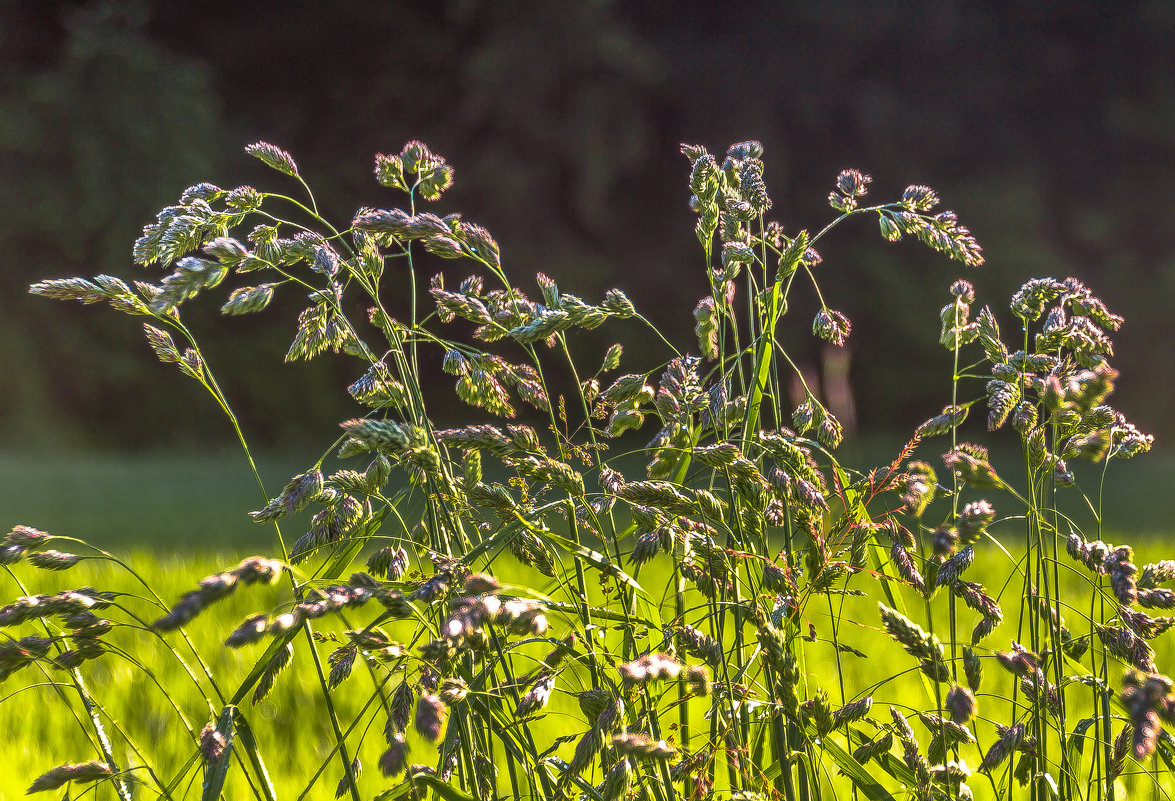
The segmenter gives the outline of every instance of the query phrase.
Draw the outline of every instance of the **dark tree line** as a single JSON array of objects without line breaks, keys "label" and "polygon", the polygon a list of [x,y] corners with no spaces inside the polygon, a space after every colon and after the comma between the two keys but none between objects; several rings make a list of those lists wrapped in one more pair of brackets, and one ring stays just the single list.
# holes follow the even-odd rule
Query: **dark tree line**
[{"label": "dark tree line", "polygon": [[[705,290],[679,142],[698,142],[718,151],[737,139],[763,140],[775,216],[788,230],[821,225],[832,213],[823,202],[839,169],[852,166],[873,174],[876,194],[896,196],[907,183],[929,183],[970,226],[987,249],[988,265],[972,276],[983,301],[999,306],[1025,277],[1078,275],[1127,317],[1115,362],[1123,373],[1116,401],[1161,438],[1175,432],[1165,413],[1175,374],[1166,323],[1175,293],[1175,85],[1175,14],[1163,0],[1095,6],[1059,2],[769,3],[450,2],[385,4],[132,2],[7,3],[0,11],[0,439],[6,446],[198,444],[222,427],[213,409],[192,407],[177,376],[153,362],[133,321],[26,297],[23,287],[37,278],[106,272],[133,278],[129,246],[155,211],[196,180],[271,185],[274,179],[240,154],[243,144],[265,138],[293,152],[329,214],[346,221],[357,206],[390,202],[369,173],[372,156],[419,137],[455,164],[458,184],[442,203],[493,230],[513,276],[544,271],[585,296],[619,284],[662,326],[690,342],[692,307]],[[861,425],[910,427],[931,414],[926,387],[948,388],[949,362],[936,345],[937,311],[957,270],[913,247],[887,245],[865,224],[823,253],[835,305],[855,319],[850,368]],[[306,369],[280,366],[298,299],[259,318],[215,323],[211,302],[192,322],[218,334],[205,341],[260,439],[273,446],[318,433],[350,412],[340,390],[349,375],[325,361]],[[796,306],[793,337],[801,349],[811,310]],[[637,352],[629,345],[626,366],[655,365],[662,354]],[[821,363],[816,343],[808,344],[811,365]],[[165,419],[175,424],[143,428],[140,421]]]}]

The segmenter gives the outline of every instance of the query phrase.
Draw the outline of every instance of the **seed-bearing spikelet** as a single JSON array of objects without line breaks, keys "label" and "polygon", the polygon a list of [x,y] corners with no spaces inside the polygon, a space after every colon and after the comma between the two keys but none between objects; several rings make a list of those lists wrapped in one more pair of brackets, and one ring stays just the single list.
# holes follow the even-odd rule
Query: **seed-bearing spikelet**
[{"label": "seed-bearing spikelet", "polygon": [[1128,606],[1133,604],[1137,599],[1137,593],[1136,576],[1138,572],[1137,566],[1132,562],[1133,552],[1129,545],[1116,547],[1106,560],[1106,565],[1110,578],[1112,588],[1120,603]]},{"label": "seed-bearing spikelet", "polygon": [[676,679],[681,673],[684,666],[666,655],[659,653],[650,653],[631,662],[619,665],[617,669],[624,681],[626,688],[630,688],[648,683],[652,681]]},{"label": "seed-bearing spikelet", "polygon": [[1164,633],[1175,626],[1175,617],[1152,617],[1143,612],[1131,610],[1123,606],[1118,609],[1118,615],[1127,626],[1136,634],[1145,639],[1153,639]]},{"label": "seed-bearing spikelet", "polygon": [[64,615],[82,613],[94,608],[109,606],[109,599],[103,594],[96,593],[92,595],[76,590],[61,593],[53,596],[47,595],[24,596],[0,609],[0,627],[16,625],[32,619],[40,619],[59,614]]},{"label": "seed-bearing spikelet", "polygon": [[1021,394],[1019,385],[996,379],[992,379],[987,385],[988,403],[989,411],[987,425],[989,431],[994,431],[1003,426],[1010,415],[1020,402]]},{"label": "seed-bearing spikelet", "polygon": [[600,794],[604,801],[621,801],[627,797],[631,788],[633,769],[631,762],[626,758],[622,758],[610,768],[601,787]]},{"label": "seed-bearing spikelet", "polygon": [[848,703],[835,710],[832,715],[832,728],[836,729],[862,719],[870,712],[874,700],[870,695],[856,701]]},{"label": "seed-bearing spikelet", "polygon": [[63,764],[39,776],[25,792],[29,794],[55,789],[64,785],[69,782],[94,782],[108,778],[116,774],[115,768],[107,762],[91,761],[85,763],[69,764]]},{"label": "seed-bearing spikelet", "polygon": [[959,685],[953,685],[945,698],[944,708],[949,712],[951,720],[957,724],[966,724],[975,714],[977,707],[977,702],[971,690]]},{"label": "seed-bearing spikelet", "polygon": [[935,587],[947,586],[956,583],[961,575],[972,563],[974,559],[974,550],[972,546],[967,546],[945,561],[941,566],[936,574],[934,583]]},{"label": "seed-bearing spikelet", "polygon": [[641,565],[653,558],[662,548],[662,530],[639,533],[630,556],[634,565]]},{"label": "seed-bearing spikelet", "polygon": [[926,712],[919,712],[918,715],[921,721],[935,737],[945,737],[948,747],[960,743],[973,743],[977,740],[966,725],[946,719],[934,713]]},{"label": "seed-bearing spikelet", "polygon": [[983,668],[981,660],[975,650],[970,646],[965,645],[963,648],[963,658],[964,670],[969,689],[973,692],[978,692],[982,682],[983,672]]},{"label": "seed-bearing spikelet", "polygon": [[667,629],[667,639],[671,636],[671,632],[675,632],[677,636],[679,645],[689,654],[696,657],[713,666],[722,665],[723,652],[719,643],[712,637],[687,624],[681,624],[671,630]]},{"label": "seed-bearing spikelet", "polygon": [[259,641],[265,634],[267,630],[268,616],[260,612],[247,618],[231,633],[224,643],[229,647],[234,648]]},{"label": "seed-bearing spikelet", "polygon": [[385,738],[391,745],[394,734],[404,732],[411,717],[414,699],[413,687],[406,680],[398,685],[391,698],[388,709],[388,718],[385,730]]},{"label": "seed-bearing spikelet", "polygon": [[932,540],[933,554],[940,559],[931,561],[931,566],[935,567],[933,575],[934,585],[938,587],[938,575],[939,561],[955,553],[959,542],[959,532],[955,527],[945,526],[940,526],[934,531]]},{"label": "seed-bearing spikelet", "polygon": [[617,755],[621,757],[632,757],[645,758],[660,761],[667,761],[676,757],[678,753],[677,749],[662,739],[658,740],[644,734],[628,733],[623,733],[612,736],[611,744]]},{"label": "seed-bearing spikelet", "polygon": [[989,618],[983,618],[977,622],[972,631],[971,638],[971,644],[975,645],[982,641],[993,633],[997,626],[999,621]]},{"label": "seed-bearing spikelet", "polygon": [[302,509],[322,492],[325,478],[320,470],[314,470],[292,477],[282,491],[261,510],[249,513],[255,522],[268,522],[296,513]]},{"label": "seed-bearing spikelet", "polygon": [[27,525],[18,525],[13,527],[5,537],[4,542],[9,545],[13,545],[28,549],[36,549],[42,547],[52,537],[47,533]]},{"label": "seed-bearing spikelet", "polygon": [[695,331],[700,351],[707,358],[713,360],[718,358],[718,343],[721,318],[717,310],[713,297],[707,296],[699,301],[693,313],[696,322]]},{"label": "seed-bearing spikelet", "polygon": [[[345,773],[336,786],[335,799],[341,798],[347,793],[350,786],[350,779]],[[362,772],[362,763],[357,756],[351,763],[350,768],[350,774],[357,780]]]},{"label": "seed-bearing spikelet", "polygon": [[925,583],[923,577],[917,569],[909,552],[899,539],[895,539],[891,546],[891,561],[898,575],[916,589],[921,592],[925,590]]},{"label": "seed-bearing spikelet", "polygon": [[469,693],[469,689],[465,682],[458,678],[447,678],[442,681],[439,688],[438,693],[440,700],[445,704],[450,706],[465,699]]},{"label": "seed-bearing spikelet", "polygon": [[1035,703],[1041,704],[1052,714],[1058,714],[1060,706],[1060,695],[1057,687],[1046,680],[1043,671],[1037,670],[1036,672],[1025,676],[1021,678],[1019,684],[1027,699]]},{"label": "seed-bearing spikelet", "polygon": [[229,744],[224,734],[218,730],[214,722],[209,722],[200,733],[200,754],[206,766],[216,765],[225,755]]},{"label": "seed-bearing spikelet", "polygon": [[944,673],[948,676],[950,671],[946,669],[945,658],[942,645],[934,635],[929,634],[907,617],[883,604],[878,603],[879,611],[887,632],[896,641],[911,655],[921,660],[923,669],[929,676],[941,681]]},{"label": "seed-bearing spikelet", "polygon": [[1000,665],[1017,677],[1034,676],[1040,671],[1041,659],[1037,654],[1025,648],[1017,642],[1012,641],[1012,650],[1008,652],[995,652],[995,656]]},{"label": "seed-bearing spikelet", "polygon": [[252,698],[254,705],[267,697],[272,688],[276,678],[289,664],[292,658],[294,650],[292,643],[287,643],[275,653],[266,666],[257,683]]},{"label": "seed-bearing spikelet", "polygon": [[53,571],[63,571],[75,565],[81,559],[77,555],[65,553],[54,549],[48,549],[43,551],[28,553],[27,560],[30,564],[41,569]]},{"label": "seed-bearing spikelet", "polygon": [[686,689],[695,696],[707,696],[711,694],[713,690],[713,685],[709,673],[704,666],[694,665],[687,668],[685,674]]},{"label": "seed-bearing spikelet", "polygon": [[578,743],[564,779],[566,782],[570,777],[579,775],[590,765],[592,760],[605,746],[605,733],[600,726],[594,725],[588,729]]},{"label": "seed-bearing spikelet", "polygon": [[245,148],[245,152],[249,155],[259,159],[268,166],[287,175],[294,177],[298,176],[298,168],[289,153],[269,143],[261,141],[250,145]]},{"label": "seed-bearing spikelet", "polygon": [[46,637],[27,636],[16,640],[11,640],[4,642],[0,642],[0,681],[5,679],[13,673],[28,666],[41,657],[45,656],[54,641]]},{"label": "seed-bearing spikelet", "polygon": [[599,689],[593,689],[577,694],[577,700],[581,711],[589,722],[594,724],[608,707],[613,699],[607,690]]},{"label": "seed-bearing spikelet", "polygon": [[546,707],[555,685],[555,674],[543,671],[538,678],[521,698],[515,711],[515,717],[522,719]]},{"label": "seed-bearing spikelet", "polygon": [[1038,416],[1036,406],[1028,402],[1021,402],[1016,408],[1012,416],[1012,424],[1015,430],[1023,436],[1036,428],[1038,424]]},{"label": "seed-bearing spikelet", "polygon": [[942,456],[943,461],[962,481],[977,489],[1002,489],[1005,485],[989,462],[986,449],[967,443],[963,443]]},{"label": "seed-bearing spikelet", "polygon": [[901,205],[913,211],[920,212],[928,212],[940,202],[936,192],[929,187],[922,185],[911,185],[906,188],[901,199]]},{"label": "seed-bearing spikelet", "polygon": [[421,694],[416,703],[415,720],[415,728],[422,737],[431,742],[437,742],[441,734],[445,718],[445,708],[440,698],[430,693],[425,692]]},{"label": "seed-bearing spikelet", "polygon": [[909,723],[903,714],[895,707],[891,706],[890,710],[894,730],[903,748],[903,760],[914,773],[918,786],[925,786],[929,784],[929,766],[925,758],[920,754],[917,740]]},{"label": "seed-bearing spikelet", "polygon": [[1163,736],[1160,729],[1160,717],[1170,721],[1175,715],[1175,698],[1172,694],[1172,681],[1166,676],[1154,673],[1148,674],[1128,670],[1124,676],[1121,698],[1127,708],[1133,728],[1132,744],[1135,758],[1141,761],[1153,753],[1159,737]]},{"label": "seed-bearing spikelet", "polygon": [[900,498],[906,511],[914,517],[921,517],[928,506],[935,498],[937,486],[937,477],[932,467],[924,462],[916,461],[908,464],[905,472],[900,476],[896,486],[900,494]]},{"label": "seed-bearing spikelet", "polygon": [[833,449],[839,446],[843,439],[844,433],[842,424],[828,412],[824,412],[816,431],[816,439],[827,448]]},{"label": "seed-bearing spikelet", "polygon": [[824,308],[819,311],[814,319],[812,328],[813,334],[823,340],[842,347],[851,333],[851,322],[848,317],[838,311]]},{"label": "seed-bearing spikelet", "polygon": [[387,546],[374,552],[367,562],[367,568],[373,575],[382,575],[389,580],[397,581],[403,577],[409,563],[409,557],[407,552],[403,547]]},{"label": "seed-bearing spikelet", "polygon": [[790,567],[786,562],[786,556],[784,556],[785,562],[783,567],[764,561],[762,569],[762,585],[765,590],[779,594],[795,593],[796,589],[795,584],[791,577]]},{"label": "seed-bearing spikelet", "polygon": [[979,500],[967,504],[956,518],[956,526],[959,536],[959,544],[965,546],[971,545],[980,538],[987,527],[995,519],[995,511],[989,502],[985,500]]},{"label": "seed-bearing spikelet", "polygon": [[636,481],[625,483],[617,492],[618,497],[633,503],[654,508],[669,513],[688,514],[693,511],[693,504],[673,483],[665,481]]},{"label": "seed-bearing spikelet", "polygon": [[1121,659],[1141,671],[1151,673],[1155,671],[1154,652],[1148,643],[1125,626],[1099,626],[1095,627],[1098,637],[1108,653]]},{"label": "seed-bearing spikelet", "polygon": [[1024,739],[1026,732],[1025,725],[1019,723],[1009,727],[1000,727],[1000,736],[984,756],[978,768],[979,772],[989,772],[995,769],[1018,749]]},{"label": "seed-bearing spikelet", "polygon": [[1114,740],[1111,758],[1107,766],[1107,777],[1109,781],[1113,781],[1121,775],[1125,767],[1125,758],[1130,749],[1133,737],[1133,728],[1130,724],[1126,724]]},{"label": "seed-bearing spikelet", "polygon": [[1096,574],[1105,574],[1106,570],[1105,564],[1111,548],[1101,541],[1087,542],[1074,532],[1069,535],[1067,542],[1067,553],[1081,563],[1089,570]]},{"label": "seed-bearing spikelet", "polygon": [[1154,435],[1143,434],[1133,425],[1122,420],[1112,429],[1112,439],[1111,456],[1118,458],[1131,458],[1136,455],[1149,451],[1153,445]]},{"label": "seed-bearing spikelet", "polygon": [[1162,588],[1155,588],[1153,589],[1141,589],[1137,591],[1137,597],[1136,602],[1141,606],[1147,608],[1168,610],[1175,609],[1175,591]]},{"label": "seed-bearing spikelet", "polygon": [[179,602],[164,616],[152,624],[158,631],[173,631],[194,618],[210,604],[233,593],[240,584],[256,584],[262,581],[273,583],[284,569],[279,560],[250,557],[245,559],[231,571],[210,575],[200,581],[200,588],[183,594]]},{"label": "seed-bearing spikelet", "polygon": [[389,738],[389,747],[381,756],[378,763],[382,774],[386,777],[393,777],[404,771],[408,754],[408,746],[404,735],[398,731],[391,734]]}]

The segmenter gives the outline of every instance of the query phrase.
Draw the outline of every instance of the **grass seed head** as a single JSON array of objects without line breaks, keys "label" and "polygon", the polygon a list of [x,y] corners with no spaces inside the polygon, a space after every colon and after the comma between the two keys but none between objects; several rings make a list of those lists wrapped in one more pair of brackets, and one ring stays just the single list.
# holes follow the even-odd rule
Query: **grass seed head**
[{"label": "grass seed head", "polygon": [[602,727],[598,725],[592,725],[579,741],[576,747],[571,761],[568,766],[568,772],[570,776],[576,776],[582,773],[591,763],[594,757],[605,747],[605,733]]},{"label": "grass seed head", "polygon": [[627,797],[632,783],[633,767],[630,761],[626,758],[622,758],[609,769],[604,781],[601,794],[604,801],[620,801]]},{"label": "grass seed head", "polygon": [[41,569],[53,571],[63,571],[77,564],[80,559],[77,555],[65,553],[54,549],[47,549],[30,553],[26,557],[30,564]]},{"label": "grass seed head", "polygon": [[440,698],[428,692],[421,694],[416,704],[415,719],[415,728],[420,735],[430,742],[437,742],[440,737],[445,719],[445,708]]},{"label": "grass seed head", "polygon": [[1026,731],[1024,724],[1019,723],[1009,727],[1000,727],[1000,736],[984,756],[978,768],[979,772],[990,772],[1000,765],[1018,749],[1025,737]]},{"label": "grass seed head", "polygon": [[16,546],[26,549],[32,550],[42,547],[52,537],[47,533],[27,525],[17,525],[12,528],[4,538],[4,544],[11,546]]},{"label": "grass seed head", "polygon": [[403,733],[396,731],[389,738],[389,746],[382,754],[378,762],[381,773],[386,777],[395,777],[405,770],[408,753],[408,745]]},{"label": "grass seed head", "polygon": [[212,766],[220,762],[224,757],[227,751],[228,745],[224,734],[217,729],[214,723],[208,723],[200,733],[200,752],[205,765]]},{"label": "grass seed head", "polygon": [[892,748],[894,740],[894,734],[888,731],[865,743],[856,749],[853,753],[854,759],[863,764],[870,760],[889,753]]},{"label": "grass seed head", "polygon": [[947,693],[944,706],[949,713],[952,721],[957,724],[965,724],[973,718],[977,709],[977,702],[971,689],[955,684]]},{"label": "grass seed head", "polygon": [[662,739],[658,740],[644,734],[630,733],[621,733],[613,736],[611,740],[612,747],[618,756],[644,758],[660,761],[667,761],[677,757],[678,753],[676,748]]},{"label": "grass seed head", "polygon": [[85,763],[69,764],[63,764],[39,776],[25,792],[29,794],[56,789],[70,782],[95,782],[114,776],[116,772],[113,766],[105,762],[95,761],[90,761]]}]

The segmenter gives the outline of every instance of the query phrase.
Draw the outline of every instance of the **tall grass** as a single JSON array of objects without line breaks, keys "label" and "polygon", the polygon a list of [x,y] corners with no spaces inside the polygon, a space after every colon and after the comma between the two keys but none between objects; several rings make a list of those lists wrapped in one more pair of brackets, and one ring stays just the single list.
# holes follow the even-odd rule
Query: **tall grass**
[{"label": "tall grass", "polygon": [[[616,288],[592,304],[540,274],[534,301],[508,278],[491,234],[459,216],[420,211],[452,185],[453,168],[418,141],[394,155],[376,157],[376,178],[403,199],[403,208],[361,209],[347,227],[325,220],[290,154],[264,142],[246,150],[294,182],[300,196],[196,184],[148,225],[133,251],[137,262],[167,270],[159,284],[103,276],[40,281],[31,291],[141,315],[150,348],[198,385],[224,413],[257,480],[257,523],[272,527],[274,551],[205,577],[174,599],[144,580],[133,594],[93,586],[24,595],[1,610],[0,671],[46,681],[93,749],[37,776],[29,792],[88,782],[120,796],[278,797],[276,773],[311,773],[299,796],[373,797],[649,799],[887,797],[1116,797],[1122,776],[1139,773],[1160,793],[1170,787],[1171,743],[1160,724],[1175,714],[1175,698],[1149,644],[1175,621],[1147,611],[1175,607],[1175,561],[1137,565],[1131,548],[1101,542],[1100,486],[1113,460],[1147,451],[1152,441],[1105,403],[1116,378],[1109,335],[1122,321],[1077,280],[1032,279],[1011,300],[1012,340],[963,278],[953,282],[941,315],[940,341],[953,356],[953,375],[926,394],[943,406],[889,463],[862,473],[837,461],[843,426],[808,388],[776,336],[794,291],[809,285],[820,303],[812,334],[843,347],[853,327],[822,290],[819,242],[849,218],[872,218],[889,241],[910,236],[970,268],[983,263],[977,241],[927,186],[909,186],[896,202],[866,206],[870,177],[846,169],[828,199],[837,216],[814,234],[772,222],[760,145],[736,143],[721,161],[700,147],[684,146],[708,293],[695,307],[697,341],[679,351]],[[199,296],[250,272],[266,282],[231,290],[224,314],[259,313],[279,291],[309,295],[286,360],[340,353],[356,366],[348,393],[367,410],[275,494],[265,487],[239,420],[180,311]],[[167,675],[198,700],[186,709],[160,680],[188,757],[159,756],[101,699],[92,675],[118,659],[145,670],[136,649],[162,646],[181,672]],[[131,564],[25,525],[13,527],[0,555],[14,581],[98,557],[136,576]],[[291,726],[326,732],[327,749],[275,753],[255,711],[278,688],[293,681],[317,693]],[[664,362],[619,375],[620,343],[590,365],[573,357],[568,338],[606,323],[664,344]],[[477,420],[514,417],[525,403],[538,425],[478,422],[444,430],[433,423],[422,357],[435,351]],[[1025,477],[1014,486],[995,472],[984,449],[960,439],[972,407],[1019,444]],[[201,623],[228,599],[254,598],[260,610],[215,636]],[[608,448],[633,429],[648,429],[641,474]],[[424,277],[421,252],[471,265],[468,278]],[[1063,511],[1062,492],[1085,497],[1100,530],[1085,533]],[[1084,491],[1069,464],[1085,458],[1100,469]],[[281,525],[310,510],[305,532],[288,538]],[[223,654],[245,655],[246,670],[224,669]],[[280,584],[285,600],[257,593],[263,584]],[[804,394],[793,406],[785,389],[794,378]],[[374,753],[378,777],[359,778]],[[401,320],[389,300],[407,297]]]}]

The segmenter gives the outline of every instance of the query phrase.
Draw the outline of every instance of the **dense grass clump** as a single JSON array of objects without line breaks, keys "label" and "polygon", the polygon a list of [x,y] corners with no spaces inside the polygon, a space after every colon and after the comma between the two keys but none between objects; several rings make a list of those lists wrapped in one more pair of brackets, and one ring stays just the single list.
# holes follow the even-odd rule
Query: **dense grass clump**
[{"label": "dense grass clump", "polygon": [[[418,209],[451,186],[454,169],[419,141],[376,159],[376,179],[402,198],[402,207],[360,210],[346,227],[322,218],[292,156],[264,142],[246,150],[305,189],[305,200],[245,187],[192,186],[148,226],[134,248],[135,261],[167,270],[158,284],[104,276],[40,281],[32,291],[141,315],[152,351],[195,382],[222,408],[252,466],[245,430],[181,312],[187,303],[241,277],[221,307],[230,316],[263,311],[279,291],[308,295],[286,361],[337,353],[355,365],[347,392],[365,410],[275,493],[253,467],[261,498],[251,518],[273,530],[275,550],[175,582],[135,573],[132,563],[22,524],[8,532],[0,556],[21,595],[0,610],[0,679],[68,708],[75,731],[47,765],[30,765],[30,792],[96,783],[97,791],[127,797],[368,797],[656,799],[869,797],[1114,797],[1127,785],[1169,791],[1175,697],[1151,642],[1173,625],[1175,561],[1142,562],[1130,547],[1101,541],[1100,489],[1084,493],[1072,464],[1085,459],[1102,467],[1150,449],[1151,440],[1106,403],[1116,381],[1109,335],[1123,322],[1078,280],[1031,279],[1011,299],[1011,339],[964,278],[951,283],[939,331],[955,369],[926,403],[941,408],[886,465],[851,470],[833,455],[845,433],[834,413],[805,384],[776,336],[796,286],[811,285],[819,304],[812,334],[843,347],[853,325],[821,292],[819,242],[847,218],[870,216],[888,241],[910,236],[970,268],[983,264],[979,244],[929,187],[909,186],[898,201],[866,206],[870,177],[844,170],[828,200],[838,216],[814,234],[772,222],[760,144],[736,143],[721,160],[700,147],[683,146],[709,293],[694,308],[697,341],[681,351],[658,333],[618,288],[589,303],[540,273],[533,299],[506,275],[495,239],[480,225]],[[573,357],[569,338],[605,324],[665,343],[665,362],[621,370],[621,343],[589,365]],[[473,415],[466,426],[435,425],[423,358],[435,352]],[[1020,475],[1005,480],[982,447],[960,438],[972,409],[1022,453]],[[160,691],[164,707],[107,703],[111,676],[130,667]],[[88,571],[82,559],[114,564],[139,583],[100,573],[66,585],[54,571]],[[1064,495],[1086,499],[1099,529],[1087,533],[1065,512]],[[472,270],[421,278],[422,251]],[[639,435],[650,438],[635,462],[626,444]],[[289,541],[281,524],[301,524]]]}]

